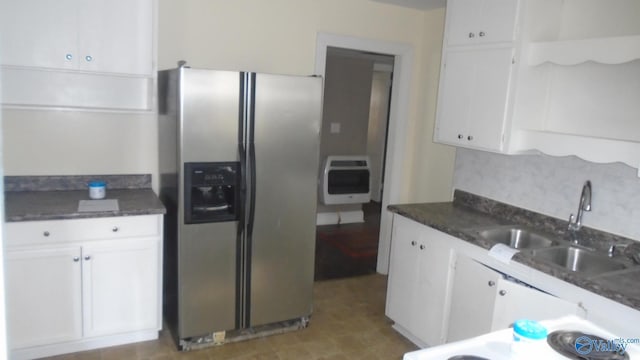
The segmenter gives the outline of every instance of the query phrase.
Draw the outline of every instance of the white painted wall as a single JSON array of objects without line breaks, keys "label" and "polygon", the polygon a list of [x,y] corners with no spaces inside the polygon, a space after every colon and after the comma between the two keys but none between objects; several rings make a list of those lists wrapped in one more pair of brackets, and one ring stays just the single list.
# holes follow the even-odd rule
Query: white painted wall
[{"label": "white painted wall", "polygon": [[125,114],[78,111],[13,110],[3,109],[3,130],[5,153],[4,161],[5,175],[51,175],[157,173],[157,133],[156,118],[154,114]]},{"label": "white painted wall", "polygon": [[599,164],[585,161],[574,156],[558,157],[543,155],[529,155],[509,156],[465,149],[458,149],[456,160],[453,187],[561,219],[567,220],[570,214],[577,212],[579,199],[584,181],[591,180],[593,189],[592,198],[592,212],[584,212],[583,225],[634,239],[640,240],[640,180],[637,176],[637,170],[621,163]]},{"label": "white painted wall", "polygon": [[[402,201],[433,201],[449,199],[453,169],[454,149],[431,143],[435,106],[435,92],[439,70],[444,14],[443,9],[426,12],[362,0],[282,0],[260,1],[252,0],[226,1],[196,0],[182,1],[160,0],[159,68],[173,67],[177,59],[187,59],[192,66],[234,70],[249,69],[255,71],[306,75],[314,73],[316,37],[319,32],[332,33],[365,38],[406,43],[415,49],[414,79],[411,85],[411,96],[408,112],[411,131],[405,145],[407,149],[403,175],[406,182],[402,189]],[[418,168],[426,165],[427,170]]]},{"label": "white painted wall", "polygon": [[[405,144],[406,156],[403,168],[404,185],[401,190],[402,201],[438,201],[450,198],[454,156],[453,148],[431,143],[444,16],[443,8],[427,12],[363,0],[272,0],[268,1],[248,0],[159,0],[158,68],[163,69],[175,67],[178,60],[185,59],[194,67],[306,75],[314,73],[316,38],[318,31],[406,43],[415,50],[414,73],[408,112],[409,135]],[[5,175],[18,175],[122,173],[151,173],[157,178],[156,122],[153,115],[57,111],[4,110]]]}]

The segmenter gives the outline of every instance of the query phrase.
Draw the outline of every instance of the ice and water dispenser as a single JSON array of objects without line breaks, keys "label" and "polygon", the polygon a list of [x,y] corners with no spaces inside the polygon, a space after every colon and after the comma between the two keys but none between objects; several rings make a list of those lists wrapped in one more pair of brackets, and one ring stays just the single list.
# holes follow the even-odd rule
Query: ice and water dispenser
[{"label": "ice and water dispenser", "polygon": [[239,208],[240,175],[238,162],[212,162],[208,163],[184,163],[185,185],[184,201],[185,223],[188,224],[229,221],[238,220]]}]

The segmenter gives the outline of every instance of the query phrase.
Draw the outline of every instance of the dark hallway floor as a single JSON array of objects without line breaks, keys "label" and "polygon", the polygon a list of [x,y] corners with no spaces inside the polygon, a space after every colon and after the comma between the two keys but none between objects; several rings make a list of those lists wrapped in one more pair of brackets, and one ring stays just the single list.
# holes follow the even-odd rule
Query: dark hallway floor
[{"label": "dark hallway floor", "polygon": [[374,273],[376,268],[381,206],[380,203],[372,202],[363,205],[364,223],[329,225],[316,226],[315,280],[335,279]]}]

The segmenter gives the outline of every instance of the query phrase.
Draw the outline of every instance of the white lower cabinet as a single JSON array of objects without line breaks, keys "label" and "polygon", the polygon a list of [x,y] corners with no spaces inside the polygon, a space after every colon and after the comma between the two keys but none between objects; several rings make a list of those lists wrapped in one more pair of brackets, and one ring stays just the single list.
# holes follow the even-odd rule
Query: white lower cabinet
[{"label": "white lower cabinet", "polygon": [[161,325],[161,215],[131,217],[7,223],[6,284],[8,341],[13,358],[33,358],[156,338]]},{"label": "white lower cabinet", "polygon": [[458,341],[508,327],[517,319],[524,318],[535,320],[541,320],[555,318],[569,314],[581,314],[581,309],[578,304],[567,301],[507,278],[502,274],[464,255],[459,255],[456,261],[455,272],[451,294],[450,316],[448,326],[447,342]]},{"label": "white lower cabinet", "polygon": [[396,323],[392,327],[420,347],[431,346],[465,339],[508,327],[519,318],[538,320],[550,319],[572,314],[585,317],[586,313],[579,301],[568,301],[527,285],[501,272],[508,271],[508,265],[499,271],[485,265],[493,262],[487,251],[465,241],[399,215],[394,215],[386,305],[385,314]]},{"label": "white lower cabinet", "polygon": [[447,245],[445,235],[406,218],[394,215],[390,265],[385,314],[395,322],[395,328],[420,346],[436,345],[444,342],[443,332],[446,310],[450,263],[450,249]]},{"label": "white lower cabinet", "polygon": [[11,348],[21,348],[74,340],[82,338],[81,292],[82,279],[80,258],[81,252],[79,247],[59,247],[59,248],[24,250],[7,250],[5,257],[5,269],[7,321],[9,336],[9,344]]},{"label": "white lower cabinet", "polygon": [[157,239],[145,240],[129,239],[83,247],[83,283],[82,281],[84,332],[84,336],[97,336],[158,327],[158,274],[162,272],[159,266],[159,245]]}]

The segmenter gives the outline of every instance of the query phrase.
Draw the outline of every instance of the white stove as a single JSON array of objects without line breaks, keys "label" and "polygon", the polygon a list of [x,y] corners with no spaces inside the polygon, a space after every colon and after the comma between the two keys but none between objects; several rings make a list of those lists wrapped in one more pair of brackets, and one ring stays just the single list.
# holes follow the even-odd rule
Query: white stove
[{"label": "white stove", "polygon": [[[549,338],[568,337],[553,332],[562,331],[581,332],[576,338],[571,338],[569,346],[574,352],[576,347],[574,339],[578,340],[581,357],[574,357],[562,355],[551,347],[544,339],[535,358],[548,360],[565,359],[619,359],[640,360],[640,343],[626,343],[625,352],[627,357],[617,357],[613,351],[607,351],[606,347],[613,343],[606,341],[620,339],[616,335],[586,320],[573,316],[569,316],[553,320],[540,321],[548,330]],[[474,360],[487,359],[494,360],[519,359],[511,352],[511,345],[513,341],[513,330],[509,328],[469,339],[412,352],[404,354],[403,360],[445,360],[450,359],[459,360],[470,359]],[[604,342],[598,341],[596,337],[602,338]],[[632,341],[636,339],[622,339]],[[640,337],[640,328],[637,335]]]}]

